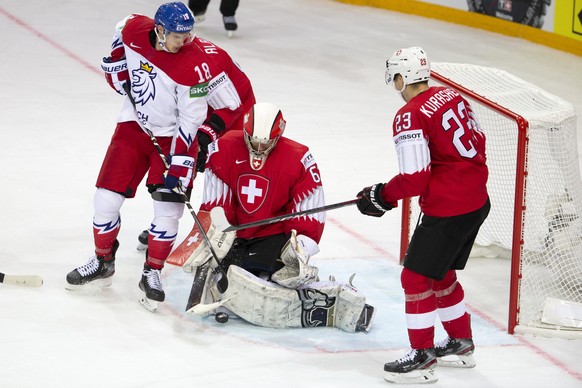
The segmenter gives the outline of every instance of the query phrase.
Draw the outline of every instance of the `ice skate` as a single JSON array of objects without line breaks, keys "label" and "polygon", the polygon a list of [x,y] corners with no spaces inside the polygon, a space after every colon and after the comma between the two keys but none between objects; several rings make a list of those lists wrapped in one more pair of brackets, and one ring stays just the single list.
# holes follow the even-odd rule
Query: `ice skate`
[{"label": "ice skate", "polygon": [[148,237],[149,233],[148,230],[143,230],[138,237],[138,244],[136,248],[137,250],[141,252],[146,250],[148,246]]},{"label": "ice skate", "polygon": [[474,349],[475,348],[472,339],[459,339],[447,338],[435,345],[435,354],[437,358],[438,365],[442,366],[464,368],[470,368],[475,367],[476,363],[473,357]]},{"label": "ice skate", "polygon": [[88,263],[76,268],[72,271],[68,273],[66,278],[67,282],[65,288],[69,290],[74,290],[82,288],[90,283],[93,286],[97,288],[103,288],[112,285],[112,277],[115,272],[115,254],[119,246],[118,240],[115,240],[111,256],[107,261],[105,256],[93,256],[89,259]]},{"label": "ice skate", "polygon": [[236,30],[237,30],[238,26],[234,15],[232,16],[223,16],[223,21],[225,29],[229,38],[231,38]]},{"label": "ice skate", "polygon": [[146,309],[152,312],[155,312],[158,306],[158,302],[163,302],[165,298],[165,294],[162,287],[160,276],[161,270],[153,268],[146,264],[145,264],[141,279],[139,283],[139,288],[145,293],[140,297],[139,301]]},{"label": "ice skate", "polygon": [[434,373],[434,369],[437,363],[434,349],[412,349],[403,357],[393,362],[387,363],[384,366],[385,375],[384,379],[390,383],[403,384],[421,384],[434,383],[438,380]]}]

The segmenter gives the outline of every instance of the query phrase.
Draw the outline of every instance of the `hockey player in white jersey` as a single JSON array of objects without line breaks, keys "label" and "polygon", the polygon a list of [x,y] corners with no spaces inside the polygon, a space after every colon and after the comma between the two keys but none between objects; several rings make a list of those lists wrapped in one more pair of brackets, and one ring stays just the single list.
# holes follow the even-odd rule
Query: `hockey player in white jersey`
[{"label": "hockey player in white jersey", "polygon": [[[205,57],[193,42],[194,17],[182,2],[161,4],[153,19],[139,14],[129,15],[116,26],[110,56],[103,59],[102,68],[111,87],[126,97],[117,120],[117,125],[97,179],[94,200],[93,230],[95,254],[88,262],[67,274],[67,289],[76,289],[89,283],[110,285],[115,271],[115,255],[119,244],[117,240],[121,224],[120,210],[126,198],[133,198],[140,183],[147,173],[146,185],[152,195],[154,215],[150,229],[147,254],[139,286],[145,293],[143,301],[164,302],[165,296],[160,278],[160,273],[171,250],[178,231],[179,220],[183,213],[184,204],[175,190],[190,192],[192,185],[194,158],[189,153],[199,126],[203,124],[207,114],[206,94],[208,81],[213,78]],[[167,170],[147,131],[155,137],[170,165]],[[156,304],[145,304],[153,310]]]}]

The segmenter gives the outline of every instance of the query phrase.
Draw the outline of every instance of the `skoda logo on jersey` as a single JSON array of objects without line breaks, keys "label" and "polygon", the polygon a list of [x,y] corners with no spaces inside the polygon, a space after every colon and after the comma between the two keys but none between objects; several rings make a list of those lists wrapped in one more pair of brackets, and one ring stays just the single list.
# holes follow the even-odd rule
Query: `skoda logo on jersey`
[{"label": "skoda logo on jersey", "polygon": [[266,198],[270,183],[266,178],[255,174],[243,174],[238,178],[237,185],[237,194],[240,204],[247,213],[251,214],[257,211],[263,204]]},{"label": "skoda logo on jersey", "polygon": [[157,75],[154,71],[153,66],[149,65],[148,63],[140,62],[140,68],[132,71],[132,82],[131,82],[134,99],[136,104],[144,105],[150,99],[155,100],[155,84],[153,81]]}]

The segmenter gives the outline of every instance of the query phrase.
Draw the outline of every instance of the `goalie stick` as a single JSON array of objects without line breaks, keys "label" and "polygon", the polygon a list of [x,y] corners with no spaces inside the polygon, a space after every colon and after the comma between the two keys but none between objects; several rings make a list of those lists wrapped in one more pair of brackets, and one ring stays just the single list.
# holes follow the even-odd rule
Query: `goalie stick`
[{"label": "goalie stick", "polygon": [[[188,209],[200,231],[201,234],[219,268],[223,275],[219,283],[220,284],[219,291],[224,292],[228,286],[228,282],[226,272],[220,265],[217,255],[212,246],[210,241],[199,220],[194,209],[191,204],[186,194],[183,192],[179,181],[178,187],[172,191],[178,194]],[[166,169],[169,169],[170,165],[164,153],[152,132],[138,121],[136,121],[143,131],[148,135],[165,166]],[[128,82],[124,82],[123,88],[126,92],[129,99],[137,113],[135,101],[131,93],[131,87]]]},{"label": "goalie stick", "polygon": [[43,280],[40,276],[36,275],[7,275],[0,272],[0,283],[12,285],[17,285],[27,287],[39,287],[43,285]]},{"label": "goalie stick", "polygon": [[287,220],[295,217],[327,211],[352,205],[357,203],[358,199],[352,199],[352,200],[341,202],[320,207],[287,214],[285,215],[277,216],[261,220],[239,225],[232,225],[224,229],[223,232],[235,231],[258,226],[279,222]]}]

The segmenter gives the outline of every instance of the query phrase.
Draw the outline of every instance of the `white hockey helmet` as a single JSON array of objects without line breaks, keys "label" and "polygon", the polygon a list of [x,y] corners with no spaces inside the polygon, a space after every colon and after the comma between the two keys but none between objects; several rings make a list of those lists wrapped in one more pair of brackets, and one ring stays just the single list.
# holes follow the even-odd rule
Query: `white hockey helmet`
[{"label": "white hockey helmet", "polygon": [[386,62],[385,80],[388,85],[394,81],[396,74],[400,74],[403,78],[404,86],[429,80],[430,76],[430,62],[424,50],[420,47],[411,47],[397,50]]},{"label": "white hockey helmet", "polygon": [[277,106],[269,103],[257,103],[245,114],[243,126],[244,134],[244,140],[249,151],[250,161],[251,167],[255,170],[260,170],[263,166],[269,154],[274,148],[284,131],[286,123],[280,110]]}]

